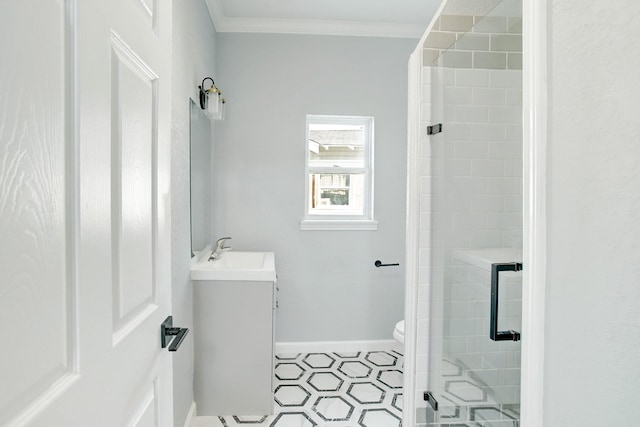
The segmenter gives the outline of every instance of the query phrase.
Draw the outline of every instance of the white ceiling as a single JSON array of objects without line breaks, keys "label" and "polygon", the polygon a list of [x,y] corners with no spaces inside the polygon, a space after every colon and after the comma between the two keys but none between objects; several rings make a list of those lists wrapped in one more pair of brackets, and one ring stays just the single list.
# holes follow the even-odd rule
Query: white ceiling
[{"label": "white ceiling", "polygon": [[443,0],[206,0],[214,24],[218,32],[250,32],[273,33],[320,34],[420,38]]}]

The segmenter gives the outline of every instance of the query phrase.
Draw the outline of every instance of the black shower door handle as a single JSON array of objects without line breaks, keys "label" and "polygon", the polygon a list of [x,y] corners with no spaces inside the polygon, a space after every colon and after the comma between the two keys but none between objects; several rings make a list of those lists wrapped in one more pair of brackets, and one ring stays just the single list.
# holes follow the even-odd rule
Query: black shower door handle
[{"label": "black shower door handle", "polygon": [[512,262],[514,263],[496,263],[492,264],[491,273],[491,291],[490,326],[490,338],[494,341],[520,341],[520,333],[512,330],[502,331],[498,331],[498,313],[499,291],[499,273],[503,271],[522,271],[522,263]]}]

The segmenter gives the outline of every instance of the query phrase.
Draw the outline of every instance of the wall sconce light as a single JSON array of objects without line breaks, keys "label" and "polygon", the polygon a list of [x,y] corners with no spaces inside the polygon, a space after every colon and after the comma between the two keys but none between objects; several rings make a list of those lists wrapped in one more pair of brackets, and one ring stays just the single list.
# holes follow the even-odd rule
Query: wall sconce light
[{"label": "wall sconce light", "polygon": [[[200,106],[207,116],[214,120],[224,120],[224,107],[226,102],[224,98],[222,97],[221,92],[215,85],[214,80],[210,77],[206,77],[198,87],[199,89],[199,96]],[[211,80],[211,85],[205,89],[205,83],[207,80]]]}]

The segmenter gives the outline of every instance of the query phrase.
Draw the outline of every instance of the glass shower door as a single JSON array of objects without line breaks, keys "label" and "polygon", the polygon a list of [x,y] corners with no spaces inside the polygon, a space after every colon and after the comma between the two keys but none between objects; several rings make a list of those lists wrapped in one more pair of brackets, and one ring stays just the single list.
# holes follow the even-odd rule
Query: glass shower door
[{"label": "glass shower door", "polygon": [[467,31],[455,34],[455,44],[441,53],[432,67],[432,117],[434,124],[442,124],[442,132],[431,135],[432,175],[432,250],[430,335],[427,425],[484,426],[519,426],[520,398],[520,356],[522,256],[522,124],[521,1],[505,0],[484,16],[454,17],[441,16],[438,29],[443,33],[451,32],[447,23],[468,21],[474,25]]}]

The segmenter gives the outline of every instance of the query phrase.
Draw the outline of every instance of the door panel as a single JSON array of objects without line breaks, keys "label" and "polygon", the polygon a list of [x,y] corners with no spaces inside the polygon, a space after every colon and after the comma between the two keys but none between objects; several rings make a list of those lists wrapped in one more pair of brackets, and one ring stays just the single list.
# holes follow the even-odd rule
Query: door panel
[{"label": "door panel", "polygon": [[[0,372],[0,425],[3,425],[38,401],[52,396],[52,387],[74,376],[75,327],[73,265],[73,224],[67,220],[73,216],[67,146],[69,101],[67,75],[69,64],[66,57],[67,8],[64,3],[49,1],[40,2],[28,1],[11,4],[12,12],[0,14],[0,113],[0,321],[4,330]],[[26,22],[40,31],[21,37]],[[38,14],[32,13],[37,5]]]},{"label": "door panel", "polygon": [[111,77],[112,97],[112,186],[111,190],[113,257],[113,306],[115,335],[143,313],[148,313],[157,302],[155,297],[154,262],[155,251],[153,199],[155,185],[153,156],[156,144],[154,131],[156,117],[155,106],[157,75],[116,35],[112,33],[112,73]]},{"label": "door panel", "polygon": [[18,332],[5,335],[8,345],[0,358],[0,424],[11,426],[167,426],[171,424],[172,380],[170,353],[160,347],[159,326],[170,310],[170,237],[169,196],[170,74],[171,3],[148,0],[146,13],[138,0],[90,1],[29,0],[6,5],[0,18],[0,55],[13,60],[0,63],[0,264],[2,283],[0,290],[0,321]]}]

